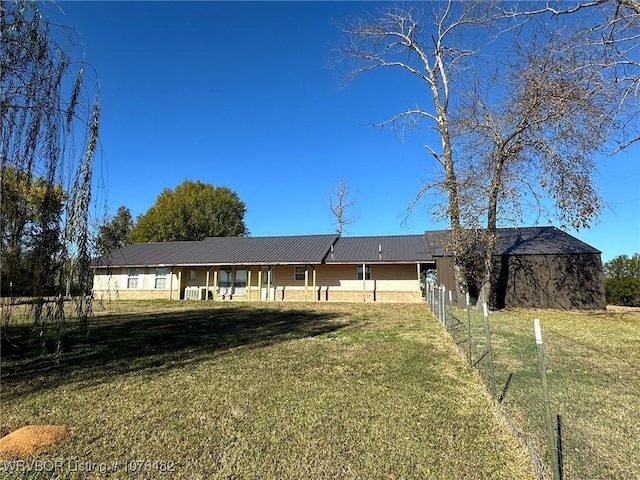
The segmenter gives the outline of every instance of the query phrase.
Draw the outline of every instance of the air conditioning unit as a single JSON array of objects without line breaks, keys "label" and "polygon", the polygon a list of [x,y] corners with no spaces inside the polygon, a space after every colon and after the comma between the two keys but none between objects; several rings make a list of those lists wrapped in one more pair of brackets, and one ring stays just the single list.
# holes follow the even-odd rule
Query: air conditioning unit
[{"label": "air conditioning unit", "polygon": [[206,288],[200,287],[187,287],[185,290],[185,300],[206,300]]}]

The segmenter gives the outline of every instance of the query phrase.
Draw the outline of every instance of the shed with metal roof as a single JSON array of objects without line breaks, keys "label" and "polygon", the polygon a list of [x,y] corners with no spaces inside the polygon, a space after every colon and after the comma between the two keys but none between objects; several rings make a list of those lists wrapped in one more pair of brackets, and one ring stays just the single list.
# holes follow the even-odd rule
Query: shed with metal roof
[{"label": "shed with metal roof", "polygon": [[[497,232],[493,270],[491,308],[520,308],[605,309],[604,277],[600,251],[564,231],[551,226],[499,228]],[[425,231],[425,237],[431,253],[436,260],[438,280],[449,289],[458,290],[454,278],[452,258],[447,247],[450,243],[450,231]],[[482,279],[471,279],[466,287],[472,297],[477,296]]]}]

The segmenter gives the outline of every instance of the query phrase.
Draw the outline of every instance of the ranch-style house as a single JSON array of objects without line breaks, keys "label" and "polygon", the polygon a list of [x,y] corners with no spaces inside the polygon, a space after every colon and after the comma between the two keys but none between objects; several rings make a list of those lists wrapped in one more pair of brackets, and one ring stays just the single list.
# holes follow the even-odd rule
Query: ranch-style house
[{"label": "ranch-style house", "polygon": [[[94,261],[94,296],[98,299],[171,299],[227,301],[402,302],[419,302],[424,300],[422,289],[426,271],[435,274],[436,282],[455,291],[452,260],[446,249],[448,231],[431,231],[421,235],[343,237],[336,234],[258,237],[212,237],[199,241],[165,242],[130,244]],[[553,227],[528,227],[524,228],[499,229],[498,244],[496,251],[493,308],[516,307],[601,309],[605,306],[602,266],[599,251],[574,237]],[[476,286],[469,286],[471,293]]]}]

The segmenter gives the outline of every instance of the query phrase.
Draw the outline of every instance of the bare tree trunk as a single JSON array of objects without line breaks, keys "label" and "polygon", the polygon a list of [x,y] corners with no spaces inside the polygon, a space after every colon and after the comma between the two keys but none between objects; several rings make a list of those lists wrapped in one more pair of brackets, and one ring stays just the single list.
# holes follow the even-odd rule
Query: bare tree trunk
[{"label": "bare tree trunk", "polygon": [[495,152],[495,162],[493,175],[490,189],[488,199],[487,226],[484,241],[484,265],[483,280],[479,297],[481,303],[487,303],[490,307],[492,304],[493,261],[497,236],[497,221],[498,199],[500,193],[503,187],[502,175],[506,157],[502,152],[502,146]]}]

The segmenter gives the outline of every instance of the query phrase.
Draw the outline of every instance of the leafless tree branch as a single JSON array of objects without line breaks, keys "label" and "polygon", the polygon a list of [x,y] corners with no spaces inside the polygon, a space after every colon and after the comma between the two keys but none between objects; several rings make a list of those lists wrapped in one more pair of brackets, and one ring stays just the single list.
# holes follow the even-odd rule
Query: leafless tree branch
[{"label": "leafless tree branch", "polygon": [[358,217],[353,215],[351,216],[347,215],[347,211],[356,204],[357,197],[350,197],[350,185],[344,178],[340,178],[337,185],[331,191],[329,195],[329,206],[332,214],[335,218],[334,223],[336,226],[336,232],[341,236],[344,232],[344,227],[357,221]]}]

